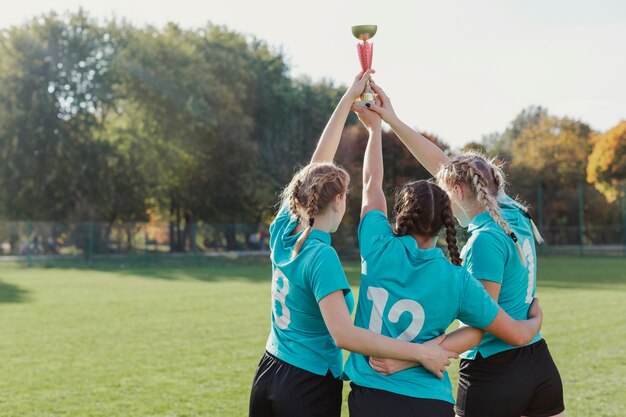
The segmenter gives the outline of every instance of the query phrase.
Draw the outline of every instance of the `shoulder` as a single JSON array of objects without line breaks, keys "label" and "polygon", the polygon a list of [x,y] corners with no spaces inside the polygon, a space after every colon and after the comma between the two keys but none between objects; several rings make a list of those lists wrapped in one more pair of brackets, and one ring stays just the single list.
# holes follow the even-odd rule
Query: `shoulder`
[{"label": "shoulder", "polygon": [[493,249],[502,248],[506,247],[506,244],[508,237],[502,229],[494,223],[482,229],[474,231],[468,240],[467,244],[470,250],[482,248]]},{"label": "shoulder", "polygon": [[300,254],[306,254],[307,258],[304,265],[309,271],[314,271],[322,269],[333,269],[341,266],[341,261],[335,249],[331,245],[320,242],[312,242],[308,246],[306,252],[304,251]]},{"label": "shoulder", "polygon": [[437,262],[439,262],[439,266],[445,276],[449,277],[449,280],[457,284],[465,281],[468,277],[472,277],[465,267],[452,264],[446,258],[442,258]]},{"label": "shoulder", "polygon": [[385,234],[392,233],[391,226],[387,217],[382,211],[378,210],[372,210],[365,214],[362,218],[359,223],[359,234],[363,235],[369,233],[383,233]]},{"label": "shoulder", "polygon": [[335,249],[331,245],[319,242],[321,243],[315,245],[314,252],[313,256],[314,256],[316,260],[325,261],[335,261],[339,262],[339,257]]}]

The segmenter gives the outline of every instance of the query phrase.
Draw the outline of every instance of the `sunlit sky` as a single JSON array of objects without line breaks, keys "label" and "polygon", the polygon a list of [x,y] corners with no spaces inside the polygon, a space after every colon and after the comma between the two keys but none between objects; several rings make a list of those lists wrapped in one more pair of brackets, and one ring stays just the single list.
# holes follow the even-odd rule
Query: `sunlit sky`
[{"label": "sunlit sky", "polygon": [[185,27],[201,26],[210,21],[242,33],[254,35],[283,50],[289,58],[293,76],[305,75],[315,79],[327,78],[339,83],[349,83],[359,69],[355,40],[350,33],[350,26],[356,24],[377,24],[379,28],[375,39],[373,66],[377,71],[375,78],[392,99],[398,115],[412,126],[437,134],[453,146],[480,139],[483,134],[503,130],[521,109],[529,105],[543,105],[553,114],[580,118],[598,130],[607,130],[626,116],[626,0],[572,0],[372,1],[319,0],[315,1],[274,0],[260,1],[226,0],[218,1],[98,0],[21,0],[12,4],[5,3],[0,14],[0,27],[17,25],[34,16],[50,11],[75,11],[81,6],[96,18],[123,17],[139,25],[148,24],[162,25],[171,20]]}]

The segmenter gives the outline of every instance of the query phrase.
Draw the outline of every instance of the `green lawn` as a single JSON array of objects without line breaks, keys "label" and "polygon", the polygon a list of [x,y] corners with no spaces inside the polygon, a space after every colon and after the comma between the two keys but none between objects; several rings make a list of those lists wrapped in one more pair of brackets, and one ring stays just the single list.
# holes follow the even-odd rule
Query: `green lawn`
[{"label": "green lawn", "polygon": [[[246,416],[249,388],[255,367],[263,351],[269,327],[270,271],[268,262],[217,260],[208,265],[183,268],[156,267],[141,269],[29,269],[0,266],[0,416]],[[542,332],[549,344],[564,381],[568,416],[624,416],[626,408],[626,259],[540,258],[538,295],[541,299],[545,315]],[[347,262],[347,271],[356,290],[358,282],[358,264]],[[450,372],[456,382],[456,363]]]}]

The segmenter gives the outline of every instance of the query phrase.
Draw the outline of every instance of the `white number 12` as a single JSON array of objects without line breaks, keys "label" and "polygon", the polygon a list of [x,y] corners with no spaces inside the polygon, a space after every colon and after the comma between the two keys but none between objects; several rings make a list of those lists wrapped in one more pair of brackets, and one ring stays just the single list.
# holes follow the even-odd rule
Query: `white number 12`
[{"label": "white number 12", "polygon": [[[407,341],[411,341],[418,335],[422,328],[425,320],[425,313],[423,307],[416,301],[409,299],[402,299],[393,304],[388,314],[388,320],[393,323],[397,323],[404,312],[409,312],[412,316],[412,320],[410,324],[396,339]],[[368,287],[367,292],[367,298],[373,302],[369,325],[369,330],[380,334],[382,331],[383,315],[389,296],[388,291],[383,288],[375,287]]]}]

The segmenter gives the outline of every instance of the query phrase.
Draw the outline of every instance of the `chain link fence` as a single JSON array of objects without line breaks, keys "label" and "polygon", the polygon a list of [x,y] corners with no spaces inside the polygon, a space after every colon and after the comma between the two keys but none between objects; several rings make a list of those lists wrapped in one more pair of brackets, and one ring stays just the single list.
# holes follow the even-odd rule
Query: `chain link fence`
[{"label": "chain link fence", "polygon": [[[269,231],[267,225],[235,224],[189,224],[180,229],[170,222],[134,223],[72,222],[0,221],[0,264],[18,263],[30,266],[47,266],[62,265],[75,266],[114,265],[197,264],[218,256],[237,257],[243,255],[267,256],[268,252]],[[554,254],[576,256],[594,255],[613,256],[626,256],[626,199],[624,191],[618,200],[609,203],[591,186],[580,184],[577,188],[546,191],[539,185],[533,188],[520,188],[510,193],[527,204],[546,242],[538,247],[540,254],[548,255]],[[358,256],[357,225],[347,220],[333,236],[333,246],[344,256]],[[461,247],[467,237],[465,230],[458,228]],[[446,247],[442,239],[439,246]]]}]

